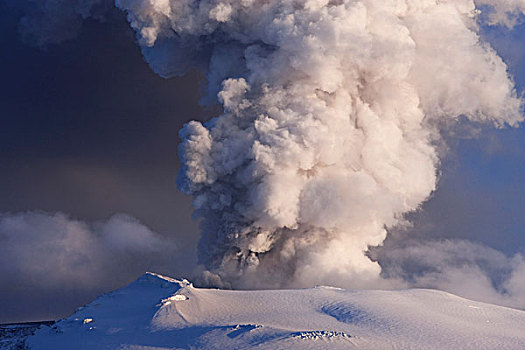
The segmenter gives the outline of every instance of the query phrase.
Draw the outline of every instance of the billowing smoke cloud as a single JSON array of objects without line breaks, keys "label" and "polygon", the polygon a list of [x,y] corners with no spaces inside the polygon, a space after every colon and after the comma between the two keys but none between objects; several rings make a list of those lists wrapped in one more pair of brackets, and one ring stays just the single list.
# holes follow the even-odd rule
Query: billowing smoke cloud
[{"label": "billowing smoke cloud", "polygon": [[162,239],[135,219],[123,214],[117,214],[105,221],[90,223],[74,220],[61,213],[51,214],[40,212],[27,212],[14,214],[0,214],[0,288],[1,292],[0,307],[2,311],[0,322],[34,319],[52,319],[69,313],[80,304],[88,302],[99,294],[122,286],[131,281],[146,270],[168,264],[175,248],[173,241]]},{"label": "billowing smoke cloud", "polygon": [[442,130],[450,128],[461,116],[473,122],[514,126],[522,120],[521,101],[516,95],[505,64],[478,34],[478,17],[490,24],[512,25],[525,7],[525,1],[467,0],[442,1],[324,0],[297,1],[291,0],[202,0],[117,0],[117,6],[127,11],[130,24],[136,31],[146,59],[155,71],[166,77],[181,74],[191,67],[205,67],[209,83],[208,98],[217,95],[225,113],[207,123],[189,122],[180,133],[183,142],[179,150],[183,166],[179,176],[179,189],[194,197],[195,216],[201,219],[200,261],[204,264],[209,283],[239,287],[268,287],[301,286],[323,283],[353,287],[379,286],[381,267],[363,253],[371,246],[379,246],[386,237],[386,227],[402,224],[404,214],[417,209],[436,188]]}]

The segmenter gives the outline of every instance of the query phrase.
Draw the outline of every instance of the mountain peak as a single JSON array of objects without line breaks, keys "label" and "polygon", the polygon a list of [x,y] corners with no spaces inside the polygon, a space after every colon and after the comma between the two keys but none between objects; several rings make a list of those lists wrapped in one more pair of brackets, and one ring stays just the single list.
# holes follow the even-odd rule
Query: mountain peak
[{"label": "mountain peak", "polygon": [[172,285],[176,285],[182,288],[193,285],[186,279],[179,280],[166,276],[152,272],[146,272],[137,279],[134,283],[145,284],[151,284],[160,286],[164,286],[164,287]]}]

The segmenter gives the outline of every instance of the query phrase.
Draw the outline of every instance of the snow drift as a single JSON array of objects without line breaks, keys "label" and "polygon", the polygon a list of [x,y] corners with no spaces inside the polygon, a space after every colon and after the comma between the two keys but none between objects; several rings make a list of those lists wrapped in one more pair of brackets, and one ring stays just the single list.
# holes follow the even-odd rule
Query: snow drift
[{"label": "snow drift", "polygon": [[356,287],[381,286],[380,266],[364,255],[368,247],[380,245],[386,237],[386,228],[402,223],[404,214],[416,209],[435,190],[438,172],[442,130],[449,128],[461,117],[473,122],[514,126],[522,120],[521,106],[505,64],[491,47],[480,39],[478,20],[511,26],[525,7],[525,1],[457,0],[444,1],[382,0],[266,0],[202,0],[117,0],[117,6],[127,11],[130,24],[136,30],[145,58],[156,72],[165,77],[182,74],[192,67],[205,70],[209,84],[206,99],[218,98],[225,113],[207,123],[189,122],[181,132],[180,155],[183,165],[179,175],[179,189],[194,197],[195,217],[202,218],[199,257],[207,270],[203,275],[208,284],[236,287],[286,287],[309,286],[318,283]]}]

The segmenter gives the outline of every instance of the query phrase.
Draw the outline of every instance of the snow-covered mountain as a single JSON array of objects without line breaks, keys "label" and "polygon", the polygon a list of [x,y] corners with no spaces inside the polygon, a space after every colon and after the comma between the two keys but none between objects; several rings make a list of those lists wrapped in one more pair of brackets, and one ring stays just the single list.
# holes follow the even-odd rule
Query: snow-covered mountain
[{"label": "snow-covered mountain", "polygon": [[51,327],[42,327],[27,342],[30,349],[114,349],[125,350],[196,349],[392,349],[525,349],[525,312],[513,309],[467,300],[441,291],[420,289],[396,291],[354,291],[328,287],[292,290],[238,291],[194,288],[187,280],[180,281],[148,272],[127,287],[100,297],[68,318],[60,321]]}]

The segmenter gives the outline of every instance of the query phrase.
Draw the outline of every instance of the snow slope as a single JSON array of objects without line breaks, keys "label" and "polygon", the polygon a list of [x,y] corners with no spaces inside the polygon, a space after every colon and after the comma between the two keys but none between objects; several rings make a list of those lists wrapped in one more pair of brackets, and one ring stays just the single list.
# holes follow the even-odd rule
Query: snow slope
[{"label": "snow slope", "polygon": [[102,296],[67,319],[58,322],[52,328],[43,327],[27,340],[30,349],[108,349],[131,350],[188,349],[436,349],[525,349],[525,312],[508,308],[467,300],[441,291],[419,289],[396,291],[353,291],[327,287],[296,290],[238,291],[194,288],[187,280],[180,281],[154,274],[147,273],[127,287]]},{"label": "snow slope", "polygon": [[40,322],[14,323],[8,324],[0,324],[0,349],[5,350],[21,350],[26,349],[25,342],[30,335],[34,334],[37,329],[42,326],[46,325],[50,325],[54,324],[54,321],[42,321]]}]

